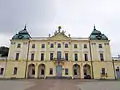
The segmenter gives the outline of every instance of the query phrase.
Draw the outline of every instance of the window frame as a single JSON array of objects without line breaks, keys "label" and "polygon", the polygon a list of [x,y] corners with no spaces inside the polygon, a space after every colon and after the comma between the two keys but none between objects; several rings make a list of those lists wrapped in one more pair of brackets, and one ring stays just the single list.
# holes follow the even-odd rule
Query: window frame
[{"label": "window frame", "polygon": [[66,48],[68,48],[68,44],[66,42],[65,47]]},{"label": "window frame", "polygon": [[53,75],[53,68],[50,68],[49,75]]},{"label": "window frame", "polygon": [[65,68],[65,75],[68,75],[69,73],[69,72],[68,68]]},{"label": "window frame", "polygon": [[13,71],[13,75],[17,75],[18,68],[16,67],[14,67]]},{"label": "window frame", "polygon": [[78,54],[76,52],[74,55],[74,60],[77,61],[78,61]]},{"label": "window frame", "polygon": [[44,53],[41,53],[41,61],[44,61]]},{"label": "window frame", "polygon": [[102,53],[100,53],[100,61],[104,61],[104,54]]},{"label": "window frame", "polygon": [[31,53],[31,61],[34,61],[35,54],[33,53]]},{"label": "window frame", "polygon": [[99,48],[103,48],[102,44],[99,44]]},{"label": "window frame", "polygon": [[20,53],[17,52],[15,56],[15,60],[18,61],[19,59]]},{"label": "window frame", "polygon": [[74,44],[74,48],[76,49],[77,48],[77,44]]},{"label": "window frame", "polygon": [[86,49],[87,48],[87,44],[84,44],[84,48]]},{"label": "window frame", "polygon": [[61,44],[59,42],[58,44],[58,48],[61,48]]},{"label": "window frame", "polygon": [[41,44],[41,48],[45,48],[45,44]]},{"label": "window frame", "polygon": [[17,48],[21,48],[21,44],[19,42],[17,45]]}]

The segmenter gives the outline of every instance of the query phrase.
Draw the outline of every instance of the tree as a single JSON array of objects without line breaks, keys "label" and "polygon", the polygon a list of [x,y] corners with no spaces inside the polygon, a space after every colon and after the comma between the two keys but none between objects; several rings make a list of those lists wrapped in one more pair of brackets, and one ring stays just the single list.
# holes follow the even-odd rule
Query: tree
[{"label": "tree", "polygon": [[1,57],[7,57],[8,56],[9,48],[4,46],[2,46],[1,45],[0,50]]}]

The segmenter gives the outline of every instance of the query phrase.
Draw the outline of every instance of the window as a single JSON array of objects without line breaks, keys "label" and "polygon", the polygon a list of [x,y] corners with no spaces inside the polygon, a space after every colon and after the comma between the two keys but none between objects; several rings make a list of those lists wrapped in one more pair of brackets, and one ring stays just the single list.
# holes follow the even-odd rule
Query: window
[{"label": "window", "polygon": [[32,44],[32,48],[35,48],[35,44]]},{"label": "window", "polygon": [[1,68],[0,71],[0,75],[3,75],[4,71],[4,68]]},{"label": "window", "polygon": [[68,75],[68,69],[66,67],[65,71],[65,75]]},{"label": "window", "polygon": [[77,48],[77,44],[74,44],[74,48]]},{"label": "window", "polygon": [[17,73],[17,67],[14,67],[13,75],[16,75]]},{"label": "window", "polygon": [[41,53],[41,61],[45,60],[44,59],[44,53]]},{"label": "window", "polygon": [[53,75],[53,69],[51,67],[50,70],[49,74],[52,75]]},{"label": "window", "polygon": [[78,61],[78,54],[74,54],[75,58],[75,61]]},{"label": "window", "polygon": [[50,60],[53,60],[53,53],[50,53]]},{"label": "window", "polygon": [[21,48],[21,44],[19,44],[18,43],[17,48]]},{"label": "window", "polygon": [[88,56],[89,55],[85,54],[84,53],[85,61],[88,61]]},{"label": "window", "polygon": [[104,61],[103,53],[100,53],[100,60],[103,61]]},{"label": "window", "polygon": [[119,67],[118,68],[117,66],[116,71],[119,72]]},{"label": "window", "polygon": [[102,74],[105,75],[105,68],[102,68]]},{"label": "window", "polygon": [[32,68],[32,75],[35,75],[35,70],[36,69]]},{"label": "window", "polygon": [[102,48],[102,44],[99,44],[99,48]]},{"label": "window", "polygon": [[19,53],[16,53],[16,56],[15,60],[19,60]]},{"label": "window", "polygon": [[58,44],[58,48],[61,48],[61,44],[59,42]]},{"label": "window", "polygon": [[41,48],[45,48],[45,44],[42,44]]},{"label": "window", "polygon": [[34,61],[34,53],[32,53],[31,56],[31,61]]},{"label": "window", "polygon": [[65,48],[68,48],[68,44],[65,44]]},{"label": "window", "polygon": [[68,61],[68,53],[65,53],[65,60]]},{"label": "window", "polygon": [[52,42],[50,45],[50,48],[54,48],[54,44]]},{"label": "window", "polygon": [[77,75],[77,69],[74,69],[74,75]]},{"label": "window", "polygon": [[87,48],[87,44],[84,44],[84,48]]}]

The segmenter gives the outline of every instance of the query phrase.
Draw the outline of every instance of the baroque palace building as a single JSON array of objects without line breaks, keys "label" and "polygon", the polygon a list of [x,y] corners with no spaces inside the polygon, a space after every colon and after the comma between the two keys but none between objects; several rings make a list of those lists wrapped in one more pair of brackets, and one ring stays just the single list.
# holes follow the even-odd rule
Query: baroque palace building
[{"label": "baroque palace building", "polygon": [[50,33],[48,37],[31,37],[27,30],[25,25],[25,28],[12,37],[11,42],[11,44],[9,50],[9,54],[7,60],[1,60],[0,63],[0,77],[3,78],[70,78],[75,79],[73,78],[88,79],[115,79],[116,77],[116,71],[119,71],[117,66],[117,70],[115,70],[115,65],[120,65],[120,64],[114,63],[113,62],[111,55],[110,44],[110,40],[103,34],[100,31],[96,30],[95,25],[92,32],[89,37],[85,38],[78,38],[80,37],[75,38],[70,36],[70,34],[67,36],[65,33],[65,31],[61,30],[61,26],[59,26],[57,31],[54,32],[54,35],[50,35]]}]

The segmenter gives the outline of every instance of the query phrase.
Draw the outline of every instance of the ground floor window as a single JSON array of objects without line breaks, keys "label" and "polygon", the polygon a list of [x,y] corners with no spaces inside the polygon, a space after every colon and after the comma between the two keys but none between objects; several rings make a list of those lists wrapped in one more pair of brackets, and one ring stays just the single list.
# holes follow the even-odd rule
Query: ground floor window
[{"label": "ground floor window", "polygon": [[3,75],[4,71],[4,68],[1,68],[0,71],[0,75]]},{"label": "ground floor window", "polygon": [[14,67],[13,74],[14,75],[18,74],[17,73],[17,67]]},{"label": "ground floor window", "polygon": [[69,69],[65,68],[65,75],[68,75],[68,70]]},{"label": "ground floor window", "polygon": [[53,75],[53,70],[54,69],[50,68],[50,73],[48,74]]}]

